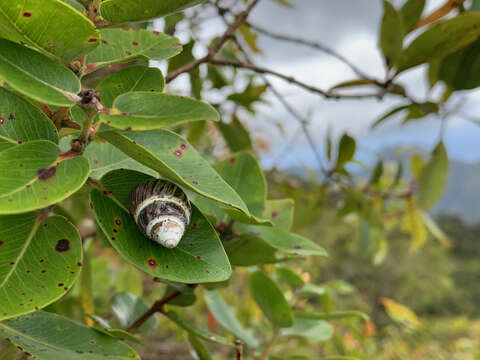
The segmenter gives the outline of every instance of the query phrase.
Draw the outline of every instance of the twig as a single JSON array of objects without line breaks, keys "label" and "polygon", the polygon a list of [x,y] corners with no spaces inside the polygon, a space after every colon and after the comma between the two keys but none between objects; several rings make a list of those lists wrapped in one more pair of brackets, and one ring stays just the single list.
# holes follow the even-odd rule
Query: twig
[{"label": "twig", "polygon": [[156,301],[143,315],[130,326],[125,330],[129,332],[133,332],[146,322],[150,317],[159,312],[163,312],[163,308],[165,304],[166,304],[175,298],[182,294],[182,292],[176,289],[175,291],[165,296],[161,299]]},{"label": "twig", "polygon": [[243,360],[243,344],[241,340],[237,339],[235,342],[236,358],[236,360]]},{"label": "twig", "polygon": [[229,26],[225,32],[215,44],[210,47],[207,55],[198,59],[194,60],[175,70],[166,75],[166,82],[169,83],[181,74],[192,70],[198,66],[203,63],[207,63],[211,59],[217,54],[225,43],[232,37],[235,32],[247,19],[250,13],[260,0],[253,0],[248,6],[245,10],[238,15],[233,23]]},{"label": "twig", "polygon": [[342,55],[336,52],[332,49],[320,43],[311,41],[301,38],[288,35],[278,34],[257,25],[248,22],[245,24],[253,29],[262,34],[278,40],[280,40],[310,47],[316,49],[329,55],[339,60],[349,67],[356,75],[364,79],[369,79],[369,77],[361,70],[351,62]]}]

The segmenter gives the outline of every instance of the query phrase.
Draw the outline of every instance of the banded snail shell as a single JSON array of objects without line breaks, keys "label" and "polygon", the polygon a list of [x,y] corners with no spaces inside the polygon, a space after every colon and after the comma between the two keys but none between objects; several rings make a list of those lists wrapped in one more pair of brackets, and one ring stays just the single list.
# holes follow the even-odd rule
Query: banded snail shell
[{"label": "banded snail shell", "polygon": [[139,184],[134,188],[130,194],[130,211],[134,220],[146,237],[168,248],[173,248],[177,246],[189,224],[191,216],[191,206],[185,193],[176,185],[168,181],[160,179],[152,179]]}]

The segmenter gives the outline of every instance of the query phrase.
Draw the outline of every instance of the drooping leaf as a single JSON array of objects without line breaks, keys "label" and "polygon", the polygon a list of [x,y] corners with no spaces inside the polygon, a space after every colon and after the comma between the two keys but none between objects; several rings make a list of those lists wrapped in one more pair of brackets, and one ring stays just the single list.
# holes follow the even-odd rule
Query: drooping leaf
[{"label": "drooping leaf", "polygon": [[144,165],[156,171],[166,178],[191,191],[200,195],[236,209],[250,216],[246,205],[240,197],[218,174],[202,156],[184,139],[175,133],[165,130],[155,130],[143,132],[113,131],[99,131],[99,136],[107,140],[125,153]]},{"label": "drooping leaf", "polygon": [[308,239],[302,236],[282,230],[278,228],[254,225],[246,226],[247,233],[260,238],[267,242],[268,244],[282,252],[287,254],[305,256],[327,256],[327,252],[320,246]]},{"label": "drooping leaf", "polygon": [[75,322],[67,318],[51,313],[39,311],[28,315],[5,321],[0,323],[0,337],[6,338],[30,354],[42,360],[77,359],[85,359],[98,360],[108,358],[114,360],[141,360],[137,353],[127,345],[116,339],[96,330]]},{"label": "drooping leaf", "polygon": [[88,71],[92,71],[111,64],[129,62],[136,60],[163,60],[174,56],[180,52],[182,48],[177,39],[157,31],[153,31],[135,28],[121,29],[103,29],[100,31],[102,39],[102,43],[95,50],[88,54],[86,61]]},{"label": "drooping leaf", "polygon": [[240,196],[247,206],[251,214],[259,216],[262,212],[267,194],[267,186],[265,178],[258,162],[254,156],[249,152],[242,152],[231,155],[226,159],[215,164],[214,168],[222,177]]},{"label": "drooping leaf", "polygon": [[55,127],[50,119],[46,117],[42,111],[21,97],[10,91],[5,88],[0,88],[0,151],[7,149],[20,143],[36,140],[48,140],[58,144],[58,135]]},{"label": "drooping leaf", "polygon": [[412,240],[411,247],[409,248],[413,251],[416,251],[424,245],[427,240],[427,231],[422,218],[422,214],[420,210],[417,206],[413,199],[408,199],[407,202],[408,210],[405,215],[404,222],[405,229],[411,234]]},{"label": "drooping leaf", "polygon": [[256,338],[247,330],[242,326],[235,315],[233,310],[228,306],[220,295],[215,291],[204,291],[205,301],[210,311],[213,315],[218,323],[226,330],[233,334],[251,348],[256,348],[259,344]]},{"label": "drooping leaf", "polygon": [[276,269],[276,273],[280,281],[281,281],[288,284],[291,288],[295,289],[300,288],[305,285],[303,278],[291,269],[287,267],[280,267]]},{"label": "drooping leaf", "polygon": [[249,132],[245,128],[238,118],[235,115],[232,120],[229,124],[222,122],[217,122],[216,125],[222,134],[228,146],[232,152],[237,152],[247,150],[252,150],[252,143]]},{"label": "drooping leaf", "polygon": [[417,24],[421,17],[426,1],[424,0],[407,0],[402,7],[400,11],[402,16],[405,31],[407,33],[414,29],[415,25]]},{"label": "drooping leaf", "polygon": [[212,360],[212,358],[209,353],[207,348],[203,345],[193,333],[189,333],[188,336],[189,341],[199,360]]},{"label": "drooping leaf", "polygon": [[95,89],[100,93],[102,105],[108,108],[111,108],[116,98],[121,95],[128,92],[146,91],[159,92],[163,91],[165,84],[165,80],[161,71],[156,68],[151,68],[144,66],[131,66],[116,72],[104,79]]},{"label": "drooping leaf", "polygon": [[152,276],[182,283],[200,283],[222,281],[228,279],[231,273],[230,264],[216,232],[199,211],[193,206],[192,216],[189,227],[178,246],[173,249],[166,248],[146,238],[135,223],[127,210],[130,193],[137,184],[152,177],[145,174],[127,170],[115,170],[104,176],[101,181],[108,194],[93,189],[91,196],[95,217],[100,227],[112,245],[124,259]]},{"label": "drooping leaf", "polygon": [[[144,301],[133,294],[127,293],[116,293],[109,302],[113,311],[119,320],[122,327],[125,328],[131,325],[143,315],[149,308],[149,307]],[[158,323],[156,317],[152,316],[136,330],[139,332],[145,332],[156,329]]]},{"label": "drooping leaf", "polygon": [[0,168],[4,169],[0,174],[0,214],[11,214],[20,213],[47,207],[68,197],[74,193],[85,183],[90,170],[88,161],[84,156],[62,157],[59,147],[55,144],[44,140],[36,140],[8,148],[0,153]]},{"label": "drooping leaf", "polygon": [[199,4],[205,0],[165,0],[161,1],[155,0],[145,0],[141,2],[138,2],[134,0],[107,0],[102,2],[100,9],[102,17],[112,23],[118,24],[119,23],[135,22],[149,20],[165,16],[175,12],[181,11],[187,8]]},{"label": "drooping leaf", "polygon": [[437,23],[431,26],[414,40],[402,54],[397,69],[398,73],[423,63],[432,61],[434,59],[443,57],[460,49],[468,45],[477,39],[480,35],[480,13],[476,12],[471,12],[458,15],[453,18]]},{"label": "drooping leaf", "polygon": [[182,318],[176,313],[172,311],[169,311],[164,314],[179,326],[188,332],[193,334],[198,337],[206,341],[216,343],[218,344],[233,347],[233,342],[223,337],[213,333],[207,330],[199,328],[193,324],[187,321]]},{"label": "drooping leaf", "polygon": [[268,276],[258,270],[257,272],[251,274],[250,277],[249,282],[251,294],[253,298],[264,314],[271,322],[281,327],[289,327],[293,325],[294,319],[292,311],[282,292],[275,283]]},{"label": "drooping leaf", "polygon": [[408,105],[403,105],[394,108],[390,110],[385,114],[383,115],[372,124],[371,127],[372,129],[376,127],[382,123],[387,119],[398,112],[408,109]]},{"label": "drooping leaf", "polygon": [[14,89],[38,101],[53,105],[62,106],[74,106],[74,101],[67,95],[78,93],[81,89],[81,85],[79,80],[72,71],[67,68],[60,63],[36,51],[26,47],[4,39],[0,39],[0,77],[5,81]]},{"label": "drooping leaf", "polygon": [[434,206],[440,198],[442,196],[447,180],[449,164],[447,152],[442,142],[440,142],[432,152],[430,160],[423,168],[421,172],[418,184],[418,203],[423,209],[427,210]]},{"label": "drooping leaf", "polygon": [[388,68],[395,67],[399,59],[402,52],[403,40],[404,33],[402,16],[401,15],[388,0],[383,1],[384,12],[381,26],[380,37],[380,47],[383,53]]},{"label": "drooping leaf", "polygon": [[270,219],[274,224],[274,226],[282,230],[290,231],[293,223],[294,209],[294,199],[276,199],[274,200],[266,200],[262,214],[262,218]]},{"label": "drooping leaf", "polygon": [[100,119],[115,128],[135,130],[146,130],[157,129],[190,121],[199,121],[203,120],[218,121],[219,115],[217,111],[211,106],[206,103],[192,99],[173,95],[141,91],[143,92],[131,92],[120,95],[114,100],[113,107],[114,113],[119,115],[111,115],[101,114]]},{"label": "drooping leaf", "polygon": [[285,328],[281,330],[281,336],[290,336],[301,337],[311,341],[319,342],[328,340],[332,337],[333,333],[333,329],[331,325],[326,321],[303,317],[295,317],[293,325],[290,327]]},{"label": "drooping leaf", "polygon": [[31,45],[39,49],[44,53],[68,61],[72,61],[77,59],[93,50],[100,43],[100,36],[93,23],[79,12],[63,2],[56,0],[46,0],[42,1],[32,0],[22,1],[21,6],[17,1],[0,0],[0,36],[10,40]]},{"label": "drooping leaf", "polygon": [[2,299],[0,303],[0,320],[11,318],[43,308],[66,294],[78,276],[82,259],[82,246],[79,234],[75,227],[62,217],[52,215],[41,222],[36,213],[26,213],[17,215],[0,216],[0,280],[0,295]]},{"label": "drooping leaf", "polygon": [[355,140],[347,134],[344,134],[340,140],[338,150],[336,169],[338,170],[343,168],[345,164],[351,160],[355,154],[356,144]]}]

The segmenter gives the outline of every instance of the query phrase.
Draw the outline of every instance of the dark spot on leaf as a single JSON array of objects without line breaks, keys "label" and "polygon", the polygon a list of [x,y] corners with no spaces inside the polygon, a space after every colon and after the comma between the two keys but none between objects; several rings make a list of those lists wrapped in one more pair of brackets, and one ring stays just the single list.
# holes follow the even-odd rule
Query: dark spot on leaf
[{"label": "dark spot on leaf", "polygon": [[133,46],[137,46],[140,44],[136,41],[133,41],[132,44]]},{"label": "dark spot on leaf", "polygon": [[182,143],[181,145],[180,143],[180,149],[185,150],[187,148],[186,144]]},{"label": "dark spot on leaf", "polygon": [[0,246],[4,245],[6,243],[4,241],[0,240]]},{"label": "dark spot on leaf", "polygon": [[81,267],[83,265],[82,262],[78,262],[77,265],[79,267]]},{"label": "dark spot on leaf", "polygon": [[13,199],[9,198],[11,199],[8,199],[8,202],[13,202]]},{"label": "dark spot on leaf", "polygon": [[131,131],[133,129],[131,127],[127,127],[123,130],[127,131]]},{"label": "dark spot on leaf", "polygon": [[62,287],[65,285],[62,283],[58,283],[57,285],[58,287]]},{"label": "dark spot on leaf", "polygon": [[44,259],[40,259],[40,261],[38,262],[43,263],[44,261]]},{"label": "dark spot on leaf", "polygon": [[176,157],[181,158],[183,156],[183,152],[180,150],[178,149],[173,152],[173,153]]},{"label": "dark spot on leaf", "polygon": [[13,261],[9,263],[9,264],[13,266],[15,263]]},{"label": "dark spot on leaf", "polygon": [[153,269],[157,267],[158,265],[158,264],[155,259],[149,258],[147,262],[149,266]]},{"label": "dark spot on leaf", "polygon": [[300,249],[304,248],[300,245],[297,245],[293,246],[293,249]]},{"label": "dark spot on leaf", "polygon": [[206,273],[209,273],[209,270],[205,270]]},{"label": "dark spot on leaf", "polygon": [[93,38],[89,38],[88,41],[89,43],[94,42],[98,41],[96,40],[98,39],[91,37]]},{"label": "dark spot on leaf", "polygon": [[64,238],[65,239],[61,239],[56,243],[55,248],[56,251],[61,253],[66,252],[70,250],[70,242],[69,240]]},{"label": "dark spot on leaf", "polygon": [[165,268],[168,269],[170,267],[167,265],[165,265]]},{"label": "dark spot on leaf", "polygon": [[64,287],[64,290],[67,291],[68,291],[68,287]]},{"label": "dark spot on leaf", "polygon": [[198,224],[197,223],[193,223],[192,226],[193,229],[197,228]]},{"label": "dark spot on leaf", "polygon": [[127,50],[126,52],[125,50],[125,54],[129,56],[133,54],[131,52]]},{"label": "dark spot on leaf", "polygon": [[119,231],[117,229],[113,229],[113,232],[116,233]]},{"label": "dark spot on leaf", "polygon": [[230,157],[229,162],[233,164],[234,163],[236,162],[236,158],[231,158]]},{"label": "dark spot on leaf", "polygon": [[121,220],[117,217],[115,217],[114,220],[115,224],[119,227],[121,226]]},{"label": "dark spot on leaf", "polygon": [[56,172],[56,166],[52,166],[52,167],[44,169],[39,169],[37,172],[37,176],[40,181],[46,181],[55,176]]},{"label": "dark spot on leaf", "polygon": [[108,196],[109,195],[113,194],[112,193],[111,191],[105,190],[104,189],[103,193]]},{"label": "dark spot on leaf", "polygon": [[22,165],[20,162],[19,167],[23,167],[23,163]]},{"label": "dark spot on leaf", "polygon": [[97,159],[93,159],[94,164],[97,165],[99,164],[99,161]]},{"label": "dark spot on leaf", "polygon": [[102,39],[103,40],[101,40],[103,44],[108,44],[108,42],[107,41]]},{"label": "dark spot on leaf", "polygon": [[46,273],[47,270],[44,269],[42,270],[41,271],[42,274]]},{"label": "dark spot on leaf", "polygon": [[23,17],[28,18],[32,16],[32,13],[27,11],[24,11],[22,15]]},{"label": "dark spot on leaf", "polygon": [[5,119],[1,116],[0,117],[0,126],[4,124],[5,123]]},{"label": "dark spot on leaf", "polygon": [[34,308],[37,312],[39,309],[39,307],[35,306]]},{"label": "dark spot on leaf", "polygon": [[193,243],[191,242],[190,241],[189,246],[193,246]]},{"label": "dark spot on leaf", "polygon": [[8,118],[10,120],[15,120],[15,118],[14,114],[10,114]]},{"label": "dark spot on leaf", "polygon": [[114,241],[117,239],[115,237],[111,237],[111,240]]},{"label": "dark spot on leaf", "polygon": [[72,275],[76,273],[73,271],[70,272]]},{"label": "dark spot on leaf", "polygon": [[154,36],[155,35],[159,35],[161,33],[157,31],[153,31]]},{"label": "dark spot on leaf", "polygon": [[198,185],[198,181],[192,181],[192,184],[197,185]]},{"label": "dark spot on leaf", "polygon": [[278,212],[275,210],[271,212],[273,213],[271,214],[272,218],[274,218],[278,216]]},{"label": "dark spot on leaf", "polygon": [[201,259],[201,257],[200,256],[196,256],[197,259]]},{"label": "dark spot on leaf", "polygon": [[30,188],[32,186],[30,185],[26,185],[26,188]]},{"label": "dark spot on leaf", "polygon": [[88,344],[94,345],[97,343],[93,340],[92,340],[88,342],[90,343]]},{"label": "dark spot on leaf", "polygon": [[31,271],[32,270],[26,270],[26,272],[28,275]]}]

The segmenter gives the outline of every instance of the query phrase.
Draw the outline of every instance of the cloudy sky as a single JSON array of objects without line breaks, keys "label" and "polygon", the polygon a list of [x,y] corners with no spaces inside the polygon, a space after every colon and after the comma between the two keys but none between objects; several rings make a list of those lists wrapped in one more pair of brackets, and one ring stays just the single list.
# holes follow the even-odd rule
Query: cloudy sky
[{"label": "cloudy sky", "polygon": [[[293,35],[319,42],[342,54],[369,75],[382,80],[385,72],[382,58],[377,46],[377,35],[382,13],[381,0],[289,0],[295,5],[295,9],[285,9],[271,0],[262,0],[251,16],[250,21],[268,28],[274,32]],[[429,118],[401,127],[398,121],[390,121],[374,130],[369,130],[369,125],[385,111],[402,102],[399,97],[390,97],[382,101],[373,100],[348,100],[338,101],[326,100],[275,78],[270,78],[277,88],[297,110],[310,119],[309,129],[318,148],[323,149],[326,131],[330,125],[336,138],[346,131],[357,139],[359,146],[359,156],[366,161],[384,148],[408,144],[420,146],[429,149],[438,141],[440,130],[439,118]],[[260,35],[259,43],[264,52],[256,57],[256,62],[277,71],[290,75],[306,83],[325,89],[342,81],[355,79],[353,72],[339,61],[318,51],[294,44],[282,42]],[[281,168],[300,166],[318,167],[307,141],[299,132],[297,123],[272,96],[268,105],[258,107],[260,115],[248,121],[251,128],[266,133],[271,144],[271,151],[263,155],[264,167],[275,165]],[[480,160],[480,152],[477,145],[480,141],[480,127],[457,116],[450,116],[446,124],[445,141],[451,158],[471,162]],[[404,72],[398,79],[419,102],[427,97],[425,67]],[[480,91],[453,97],[449,105],[453,107],[464,97],[462,112],[480,118]],[[221,25],[211,21],[207,26],[205,36],[221,31]],[[426,13],[439,6],[443,0],[427,0]],[[441,93],[441,89],[435,89],[434,97]],[[280,123],[283,130],[273,124]],[[396,0],[397,5],[404,2]]]}]

